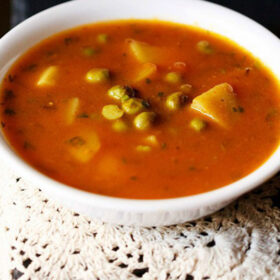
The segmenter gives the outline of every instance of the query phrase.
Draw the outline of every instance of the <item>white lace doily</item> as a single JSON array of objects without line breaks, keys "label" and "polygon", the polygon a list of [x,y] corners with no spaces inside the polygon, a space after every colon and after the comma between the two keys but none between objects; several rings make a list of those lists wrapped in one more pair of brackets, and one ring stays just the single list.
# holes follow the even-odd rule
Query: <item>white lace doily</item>
[{"label": "white lace doily", "polygon": [[185,224],[166,227],[148,228],[115,226],[92,220],[78,214],[74,213],[48,198],[35,186],[21,178],[21,174],[15,174],[2,163],[0,170],[0,231],[1,235],[0,246],[0,279],[40,280],[49,279],[73,280],[110,279],[155,279],[159,280],[176,279],[188,280],[225,279],[280,279],[280,183],[277,183],[277,177],[219,212],[200,220]]}]

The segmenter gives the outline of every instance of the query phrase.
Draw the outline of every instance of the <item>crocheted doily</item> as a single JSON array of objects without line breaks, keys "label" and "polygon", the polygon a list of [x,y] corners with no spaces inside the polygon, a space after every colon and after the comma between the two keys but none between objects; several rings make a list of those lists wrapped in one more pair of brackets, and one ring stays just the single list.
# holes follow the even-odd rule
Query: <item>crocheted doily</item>
[{"label": "crocheted doily", "polygon": [[155,279],[159,280],[172,279],[190,280],[195,279],[280,279],[280,188],[278,183],[280,175],[256,190],[240,199],[224,209],[210,216],[196,221],[174,226],[146,228],[126,226],[115,226],[96,221],[68,210],[45,196],[38,188],[12,172],[6,167],[0,167],[0,279],[40,280],[49,279],[75,280],[106,279]]}]

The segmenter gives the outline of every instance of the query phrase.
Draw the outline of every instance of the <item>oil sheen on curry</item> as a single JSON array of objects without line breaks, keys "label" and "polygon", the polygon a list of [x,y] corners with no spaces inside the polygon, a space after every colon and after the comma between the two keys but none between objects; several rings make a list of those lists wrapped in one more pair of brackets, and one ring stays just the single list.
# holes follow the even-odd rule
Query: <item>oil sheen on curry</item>
[{"label": "oil sheen on curry", "polygon": [[30,49],[17,60],[8,72],[1,86],[1,123],[4,134],[12,147],[24,160],[41,172],[58,181],[92,193],[124,198],[147,199],[160,199],[186,196],[209,191],[236,181],[258,168],[276,149],[279,143],[280,121],[279,89],[277,79],[256,59],[249,53],[229,40],[207,31],[182,25],[158,21],[127,20],[87,25],[52,36]]}]

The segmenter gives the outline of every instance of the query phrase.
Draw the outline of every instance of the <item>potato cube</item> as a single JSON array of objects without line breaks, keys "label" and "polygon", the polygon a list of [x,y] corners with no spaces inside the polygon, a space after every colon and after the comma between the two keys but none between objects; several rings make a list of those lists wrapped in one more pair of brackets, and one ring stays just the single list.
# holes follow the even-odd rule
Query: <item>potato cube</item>
[{"label": "potato cube", "polygon": [[97,166],[97,173],[96,171],[97,176],[100,176],[100,178],[110,180],[115,177],[119,176],[120,174],[124,174],[124,165],[121,160],[117,157],[113,155],[107,154],[105,154],[100,160]]},{"label": "potato cube", "polygon": [[237,115],[234,109],[238,107],[235,93],[233,91],[232,87],[227,83],[222,83],[212,88],[206,92],[200,95],[193,99],[191,106],[191,108],[198,111],[204,115],[208,117],[220,125],[224,127],[229,127],[235,120]]},{"label": "potato cube", "polygon": [[150,45],[146,43],[137,41],[132,39],[128,39],[127,41],[129,45],[129,47],[132,53],[139,62],[144,63],[150,62],[153,63],[157,63],[161,61],[161,52],[160,48],[153,46]]},{"label": "potato cube", "polygon": [[144,141],[148,144],[149,144],[153,146],[158,146],[159,144],[157,137],[154,135],[150,135],[146,137],[145,136]]},{"label": "potato cube", "polygon": [[56,66],[49,66],[49,67],[45,69],[43,73],[41,75],[38,81],[37,82],[37,86],[51,86],[55,85],[57,76],[58,74],[58,67]]},{"label": "potato cube", "polygon": [[84,132],[80,134],[82,135],[76,136],[74,137],[69,140],[68,139],[69,148],[68,150],[72,157],[78,161],[82,163],[85,163],[92,159],[95,154],[97,153],[101,146],[98,135],[95,132],[92,131],[88,132]]},{"label": "potato cube", "polygon": [[143,81],[144,80],[152,76],[157,70],[157,66],[155,64],[151,63],[147,62],[149,63],[146,63],[142,64],[136,77],[135,82]]},{"label": "potato cube", "polygon": [[79,108],[80,102],[79,98],[75,97],[73,98],[71,98],[67,101],[65,115],[65,120],[67,125],[71,125],[73,123],[76,116]]}]

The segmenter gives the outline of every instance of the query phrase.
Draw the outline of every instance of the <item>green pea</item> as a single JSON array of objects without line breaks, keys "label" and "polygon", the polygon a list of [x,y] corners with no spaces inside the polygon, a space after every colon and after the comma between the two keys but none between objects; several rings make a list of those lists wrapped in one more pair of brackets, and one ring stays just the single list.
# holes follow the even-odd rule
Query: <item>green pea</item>
[{"label": "green pea", "polygon": [[105,105],[102,110],[102,113],[103,117],[109,120],[114,120],[118,119],[122,117],[124,113],[117,105]]},{"label": "green pea", "polygon": [[199,41],[197,44],[197,48],[199,52],[206,54],[211,54],[213,53],[213,49],[211,45],[208,41],[204,40],[203,41]]},{"label": "green pea", "polygon": [[137,151],[142,152],[147,152],[151,151],[151,147],[146,145],[138,145],[136,148]]},{"label": "green pea", "polygon": [[176,92],[172,94],[167,97],[166,101],[166,105],[168,109],[173,110],[178,110],[182,104],[182,99],[183,93],[181,92]]},{"label": "green pea", "polygon": [[92,56],[96,53],[95,49],[94,49],[91,47],[84,47],[82,51],[83,55],[88,57]]},{"label": "green pea", "polygon": [[90,83],[96,83],[108,81],[110,77],[110,74],[108,69],[100,68],[94,68],[87,72],[86,76],[86,80]]},{"label": "green pea", "polygon": [[113,130],[117,131],[118,132],[124,132],[128,130],[128,126],[126,122],[122,120],[118,119],[120,120],[116,120],[112,125]]},{"label": "green pea", "polygon": [[129,99],[129,97],[127,93],[127,89],[123,86],[117,85],[115,86],[114,86],[108,90],[108,95],[113,98],[117,100],[121,100],[121,102],[123,98],[124,100],[124,101],[128,99]]},{"label": "green pea", "polygon": [[99,34],[97,37],[97,42],[103,44],[108,42],[108,38],[109,38],[107,34]]},{"label": "green pea", "polygon": [[184,93],[189,93],[192,89],[192,85],[188,84],[184,84],[180,86],[180,90]]},{"label": "green pea", "polygon": [[140,130],[144,130],[150,128],[152,124],[155,119],[156,115],[154,112],[142,112],[135,117],[134,122],[135,127]]},{"label": "green pea", "polygon": [[197,118],[193,118],[195,119],[192,119],[190,123],[190,127],[196,131],[199,132],[206,128],[206,122],[203,120]]},{"label": "green pea", "polygon": [[170,83],[175,84],[179,83],[180,82],[182,78],[180,73],[174,72],[170,72],[165,76],[165,80]]},{"label": "green pea", "polygon": [[141,99],[135,98],[131,98],[123,102],[122,107],[125,113],[132,115],[138,113],[144,109],[144,107]]},{"label": "green pea", "polygon": [[126,94],[125,95],[121,97],[121,102],[123,103],[131,98],[130,97],[130,96]]},{"label": "green pea", "polygon": [[144,139],[146,143],[151,144],[153,146],[158,146],[158,144],[159,144],[156,136],[154,135],[150,135],[148,136]]}]

